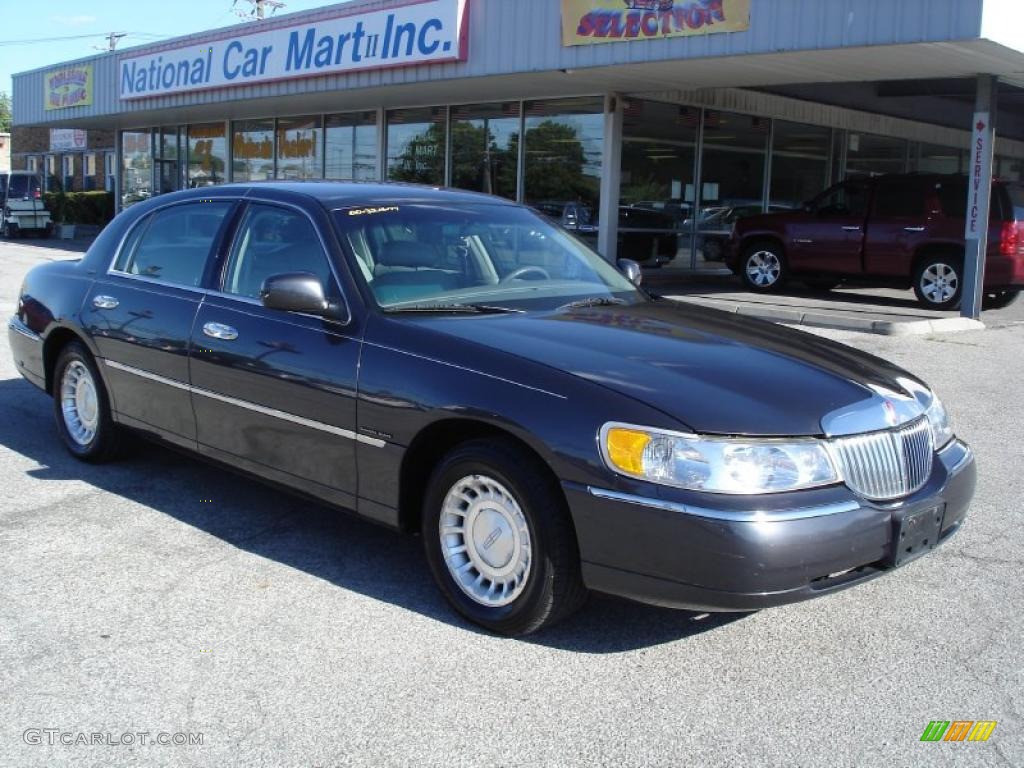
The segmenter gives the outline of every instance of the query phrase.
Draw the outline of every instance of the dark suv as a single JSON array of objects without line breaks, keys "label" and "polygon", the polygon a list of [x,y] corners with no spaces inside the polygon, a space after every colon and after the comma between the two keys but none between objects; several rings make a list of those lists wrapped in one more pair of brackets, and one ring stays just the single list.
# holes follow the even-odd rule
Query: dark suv
[{"label": "dark suv", "polygon": [[[963,282],[968,179],[961,175],[913,174],[852,179],[830,188],[797,211],[748,217],[737,222],[727,248],[726,262],[750,290],[762,292],[778,291],[791,276],[817,289],[830,290],[844,280],[913,288],[921,304],[931,309],[952,310],[960,304]],[[984,285],[987,308],[1003,307],[1015,300],[1024,284],[1024,186],[1003,181],[994,182]]]}]

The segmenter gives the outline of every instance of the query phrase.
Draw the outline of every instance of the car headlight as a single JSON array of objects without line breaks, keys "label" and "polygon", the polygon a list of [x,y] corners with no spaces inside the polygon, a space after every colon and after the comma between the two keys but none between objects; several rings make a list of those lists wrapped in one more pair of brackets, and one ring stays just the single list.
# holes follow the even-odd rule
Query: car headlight
[{"label": "car headlight", "polygon": [[939,398],[933,394],[931,402],[926,412],[933,437],[935,449],[940,450],[946,446],[954,437],[954,432],[948,412]]},{"label": "car headlight", "polygon": [[812,488],[839,483],[842,479],[824,443],[812,438],[771,439],[723,438],[686,434],[620,424],[607,424],[601,431],[600,439],[602,455],[609,468],[618,473],[651,482],[691,490],[725,494],[748,495],[772,493]]}]

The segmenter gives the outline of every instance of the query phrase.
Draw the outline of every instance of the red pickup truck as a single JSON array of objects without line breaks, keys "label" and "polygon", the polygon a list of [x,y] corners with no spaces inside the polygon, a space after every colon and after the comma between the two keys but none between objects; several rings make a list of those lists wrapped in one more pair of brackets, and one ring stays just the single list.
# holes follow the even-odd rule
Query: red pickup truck
[{"label": "red pickup truck", "polygon": [[[736,224],[727,246],[726,263],[752,292],[779,291],[791,277],[814,288],[828,290],[845,281],[900,287],[912,287],[921,305],[934,309],[954,309],[959,305],[963,287],[967,177],[960,175],[911,174],[852,179],[830,188],[797,211],[759,215],[741,219]],[[1016,299],[1024,285],[1024,186],[1002,181],[994,182],[984,285],[986,308],[1004,307]]]}]

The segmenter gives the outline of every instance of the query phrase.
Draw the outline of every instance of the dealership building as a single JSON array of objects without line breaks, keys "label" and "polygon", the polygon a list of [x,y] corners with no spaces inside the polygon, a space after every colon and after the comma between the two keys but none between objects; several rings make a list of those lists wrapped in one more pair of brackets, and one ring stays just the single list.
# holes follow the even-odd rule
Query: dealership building
[{"label": "dealership building", "polygon": [[598,223],[600,249],[609,259],[615,255],[623,206],[660,210],[660,226],[679,235],[678,266],[695,269],[716,267],[715,237],[728,229],[729,213],[795,208],[831,184],[855,175],[921,171],[990,173],[976,148],[992,146],[991,174],[1024,181],[1024,13],[1013,0],[422,0],[367,0],[339,4],[65,62],[14,76],[15,167],[67,169],[62,152],[49,146],[18,147],[18,130],[82,131],[86,156],[90,133],[114,139],[99,155],[93,188],[113,187],[119,207],[175,190],[227,182],[278,179],[398,180],[476,190],[550,208],[572,203],[577,225],[588,216]]}]

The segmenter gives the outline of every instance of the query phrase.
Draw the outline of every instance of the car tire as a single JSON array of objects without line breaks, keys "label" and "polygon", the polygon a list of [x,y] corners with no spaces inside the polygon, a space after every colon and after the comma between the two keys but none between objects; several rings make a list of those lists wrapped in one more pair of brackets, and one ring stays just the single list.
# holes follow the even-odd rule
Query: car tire
[{"label": "car tire", "polygon": [[2,231],[0,231],[4,239],[12,240],[18,237],[19,233],[19,229],[18,225],[10,222],[3,222]]},{"label": "car tire", "polygon": [[739,270],[739,275],[744,285],[748,290],[759,293],[768,293],[780,290],[788,280],[788,265],[781,245],[768,241],[754,242],[744,249]]},{"label": "car tire", "polygon": [[986,294],[983,301],[983,308],[987,310],[1000,309],[1008,307],[1018,300],[1021,290],[1005,290]]},{"label": "car tire", "polygon": [[116,458],[121,440],[118,427],[113,421],[108,397],[92,356],[80,342],[70,342],[60,351],[54,369],[52,391],[54,410],[58,431],[66,447],[75,458],[92,463],[100,463]]},{"label": "car tire", "polygon": [[463,617],[500,635],[521,636],[548,627],[576,611],[586,600],[575,533],[560,488],[538,459],[507,439],[479,439],[461,444],[445,456],[431,476],[424,499],[421,529],[427,560],[433,575],[446,599]]},{"label": "car tire", "polygon": [[809,278],[802,281],[811,291],[828,292],[833,290],[841,284],[840,280],[825,278]]},{"label": "car tire", "polygon": [[963,286],[963,256],[958,254],[938,253],[923,258],[918,264],[913,276],[913,288],[918,301],[923,306],[929,309],[945,311],[958,309],[961,301]]}]

